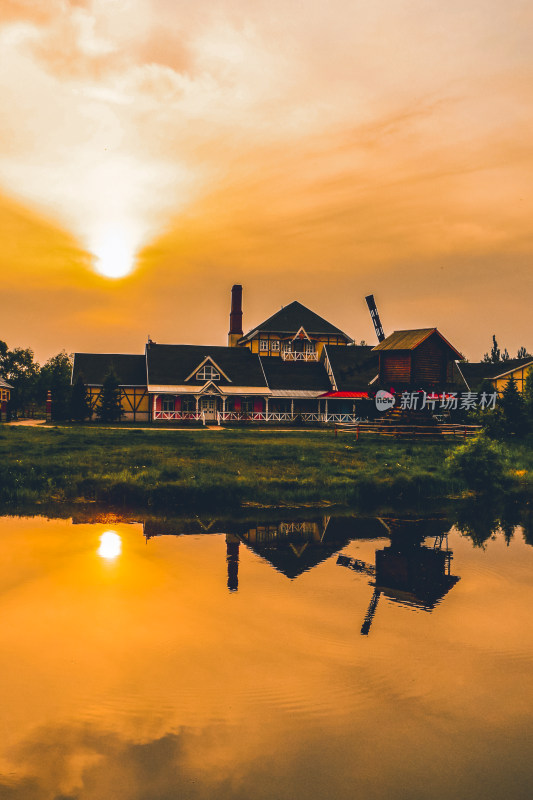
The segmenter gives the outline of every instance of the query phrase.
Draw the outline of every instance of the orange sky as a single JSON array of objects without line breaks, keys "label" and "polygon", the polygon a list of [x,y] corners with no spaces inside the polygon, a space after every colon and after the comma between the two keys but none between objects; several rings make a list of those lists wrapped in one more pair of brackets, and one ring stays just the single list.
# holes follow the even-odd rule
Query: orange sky
[{"label": "orange sky", "polygon": [[[477,359],[489,348],[492,332],[513,355],[521,344],[533,350],[529,312],[532,305],[533,131],[533,6],[525,0],[475,0],[471,2],[322,0],[312,4],[270,0],[220,0],[195,4],[181,0],[0,0],[0,125],[0,208],[2,311],[0,338],[12,345],[32,346],[41,361],[61,349],[141,352],[148,333],[159,342],[226,342],[230,287],[235,281],[244,284],[244,323],[246,330],[296,298],[356,338],[375,342],[363,296],[374,292],[385,330],[436,325],[468,358]],[[116,266],[135,264],[132,274],[111,280],[96,271],[109,268],[109,245]]]}]

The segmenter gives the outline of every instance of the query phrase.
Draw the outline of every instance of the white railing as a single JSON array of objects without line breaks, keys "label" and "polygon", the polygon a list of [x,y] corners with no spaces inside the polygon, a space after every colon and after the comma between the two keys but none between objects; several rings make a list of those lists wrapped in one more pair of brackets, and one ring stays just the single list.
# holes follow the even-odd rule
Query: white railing
[{"label": "white railing", "polygon": [[202,421],[205,425],[205,411],[192,412],[170,411],[156,410],[153,414],[153,420],[182,421]]},{"label": "white railing", "polygon": [[318,361],[318,354],[316,351],[308,352],[298,352],[286,350],[282,350],[282,359],[285,361],[297,361],[314,362]]},{"label": "white railing", "polygon": [[335,423],[339,422],[350,423],[356,423],[361,420],[357,415],[348,413],[342,414],[332,414],[305,412],[246,412],[231,411],[227,412],[217,412],[217,423],[226,422],[255,421],[262,422],[293,422],[297,420],[307,423],[311,422],[324,423]]}]

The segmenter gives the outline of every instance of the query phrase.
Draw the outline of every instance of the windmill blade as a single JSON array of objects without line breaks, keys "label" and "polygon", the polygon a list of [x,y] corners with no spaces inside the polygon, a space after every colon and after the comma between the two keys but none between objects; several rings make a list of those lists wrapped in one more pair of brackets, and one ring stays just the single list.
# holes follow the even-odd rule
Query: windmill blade
[{"label": "windmill blade", "polygon": [[374,326],[378,340],[378,342],[382,342],[385,338],[385,336],[381,323],[378,311],[375,302],[373,295],[369,295],[365,297],[367,303]]}]

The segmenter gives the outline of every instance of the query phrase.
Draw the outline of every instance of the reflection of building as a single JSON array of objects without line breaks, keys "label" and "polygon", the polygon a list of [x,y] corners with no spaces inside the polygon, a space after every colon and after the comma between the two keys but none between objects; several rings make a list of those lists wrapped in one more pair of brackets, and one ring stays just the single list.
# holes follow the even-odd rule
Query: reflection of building
[{"label": "reflection of building", "polygon": [[[441,524],[437,519],[430,523],[425,520],[404,521],[398,520],[381,520],[391,540],[390,545],[376,551],[375,566],[346,556],[339,556],[337,563],[373,577],[374,590],[366,616],[361,629],[363,635],[368,635],[381,594],[394,602],[431,612],[460,578],[451,574],[452,552],[448,549],[447,538],[448,523]],[[431,547],[421,543],[429,537],[434,539]]]},{"label": "reflection of building", "polygon": [[383,536],[383,528],[380,522],[373,518],[335,517],[326,516],[319,518],[297,519],[281,519],[270,516],[267,521],[245,521],[201,520],[197,518],[189,520],[146,520],[144,524],[144,534],[147,541],[157,536],[226,532],[227,585],[231,592],[238,589],[239,549],[242,544],[266,561],[287,578],[294,579],[318,565],[346,546],[353,539],[372,539]]}]

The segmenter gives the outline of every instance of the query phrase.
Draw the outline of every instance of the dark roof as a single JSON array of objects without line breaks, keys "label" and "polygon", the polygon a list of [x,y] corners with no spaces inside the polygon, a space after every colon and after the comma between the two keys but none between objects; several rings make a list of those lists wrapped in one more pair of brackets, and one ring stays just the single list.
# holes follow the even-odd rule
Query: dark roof
[{"label": "dark roof", "polygon": [[351,342],[353,340],[339,329],[297,301],[294,301],[277,312],[261,324],[255,327],[242,338],[248,338],[256,332],[268,332],[296,334],[301,327],[309,334],[325,334],[340,336]]},{"label": "dark roof", "polygon": [[187,380],[206,358],[211,359],[227,377],[229,381],[222,374],[217,384],[253,387],[267,387],[259,357],[247,348],[201,345],[163,345],[150,343],[147,347],[148,383],[154,385],[182,385],[186,383],[202,385],[207,381],[198,381],[194,378]]},{"label": "dark roof", "polygon": [[332,387],[323,364],[317,362],[285,361],[279,356],[260,357],[263,366],[269,388],[273,390],[294,390],[327,391]]},{"label": "dark roof", "polygon": [[458,367],[463,375],[468,386],[471,391],[477,391],[483,382],[488,379],[493,380],[519,368],[533,363],[532,357],[517,359],[510,359],[496,363],[484,362],[462,362]]},{"label": "dark roof", "polygon": [[393,350],[413,350],[433,334],[437,334],[444,343],[455,353],[458,358],[464,358],[436,328],[425,328],[419,329],[395,331],[374,347],[374,351]]},{"label": "dark roof", "polygon": [[325,345],[324,352],[328,358],[331,366],[338,391],[352,391],[359,392],[368,390],[370,381],[378,375],[378,356],[372,352],[372,346],[339,346]]},{"label": "dark roof", "polygon": [[73,384],[77,379],[78,375],[81,374],[84,382],[88,385],[102,385],[105,376],[112,368],[115,372],[120,385],[127,386],[146,386],[146,364],[144,355],[118,354],[74,353],[74,360],[72,378]]}]

